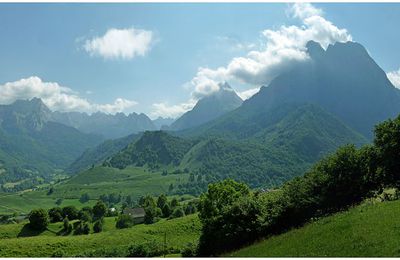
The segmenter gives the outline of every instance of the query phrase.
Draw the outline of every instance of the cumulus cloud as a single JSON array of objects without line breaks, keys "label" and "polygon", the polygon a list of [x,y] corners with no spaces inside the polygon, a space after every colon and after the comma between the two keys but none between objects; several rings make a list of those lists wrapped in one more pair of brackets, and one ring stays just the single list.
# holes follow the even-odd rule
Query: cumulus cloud
[{"label": "cumulus cloud", "polygon": [[153,111],[150,115],[154,118],[161,117],[168,118],[166,117],[172,118],[176,118],[180,116],[184,113],[192,109],[195,105],[197,101],[195,99],[191,99],[187,102],[182,103],[175,105],[169,105],[169,104],[165,102],[157,103],[153,104]]},{"label": "cumulus cloud", "polygon": [[90,55],[95,56],[100,56],[106,59],[131,59],[137,56],[145,56],[150,49],[154,39],[153,32],[145,30],[132,28],[124,29],[120,29],[112,28],[107,31],[104,35],[100,37],[96,37],[90,40],[86,40],[83,47]]},{"label": "cumulus cloud", "polygon": [[276,30],[265,29],[261,34],[262,39],[265,43],[264,47],[260,50],[248,52],[246,56],[233,58],[227,65],[214,69],[200,67],[196,75],[191,81],[194,90],[191,96],[198,98],[214,92],[218,90],[218,82],[225,81],[237,81],[243,84],[247,84],[251,89],[255,86],[264,85],[268,84],[273,78],[297,64],[305,61],[310,58],[306,52],[306,43],[311,40],[318,42],[325,48],[330,44],[337,42],[342,42],[351,41],[352,37],[346,29],[340,29],[322,16],[323,12],[310,4],[306,3],[297,3],[290,6],[287,12],[293,19],[299,19],[302,25],[282,26]]},{"label": "cumulus cloud", "polygon": [[387,75],[388,78],[395,87],[400,89],[400,69],[397,71],[388,72]]},{"label": "cumulus cloud", "polygon": [[44,82],[39,77],[33,76],[31,77],[12,82],[8,82],[0,86],[0,104],[10,104],[19,99],[31,99],[35,97],[41,98],[46,105],[53,111],[76,111],[92,113],[93,112],[100,111],[113,114],[119,112],[123,112],[133,107],[137,102],[120,98],[118,98],[111,104],[100,104],[92,103],[84,98],[80,97],[78,93],[67,87],[61,86],[55,82]]}]

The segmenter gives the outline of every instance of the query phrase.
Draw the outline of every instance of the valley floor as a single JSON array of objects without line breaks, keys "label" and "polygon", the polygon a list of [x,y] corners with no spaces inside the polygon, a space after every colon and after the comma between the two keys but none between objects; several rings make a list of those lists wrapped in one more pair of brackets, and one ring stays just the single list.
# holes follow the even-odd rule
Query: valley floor
[{"label": "valley floor", "polygon": [[344,212],[327,217],[280,235],[272,237],[250,246],[231,253],[226,255],[232,257],[384,257],[400,257],[400,201],[392,201],[390,202],[376,203],[368,202]]}]

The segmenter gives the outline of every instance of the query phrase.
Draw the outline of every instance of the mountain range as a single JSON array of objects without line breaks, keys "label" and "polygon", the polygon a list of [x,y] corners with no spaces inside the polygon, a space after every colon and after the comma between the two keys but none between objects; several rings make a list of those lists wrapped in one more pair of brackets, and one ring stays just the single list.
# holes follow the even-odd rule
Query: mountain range
[{"label": "mountain range", "polygon": [[[374,61],[362,45],[354,42],[336,43],[324,49],[317,42],[307,43],[308,59],[289,70],[279,75],[252,97],[243,101],[227,83],[221,83],[217,92],[201,98],[193,108],[174,121],[160,118],[152,121],[144,114],[117,115],[51,112],[38,98],[28,101],[18,101],[11,105],[0,107],[0,159],[3,166],[17,166],[35,173],[39,172],[38,162],[47,173],[54,169],[62,169],[71,175],[100,164],[120,169],[131,165],[153,169],[177,169],[201,175],[209,181],[230,177],[247,183],[254,187],[270,187],[301,174],[314,162],[344,144],[353,143],[358,146],[370,142],[374,124],[397,115],[400,111],[400,91],[393,86],[382,69]],[[162,128],[168,131],[153,131]]]}]

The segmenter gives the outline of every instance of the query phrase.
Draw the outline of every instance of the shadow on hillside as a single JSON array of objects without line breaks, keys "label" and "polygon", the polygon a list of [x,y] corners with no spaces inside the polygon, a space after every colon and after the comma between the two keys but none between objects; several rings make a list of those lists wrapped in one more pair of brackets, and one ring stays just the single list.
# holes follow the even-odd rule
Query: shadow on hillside
[{"label": "shadow on hillside", "polygon": [[18,237],[28,237],[40,235],[44,230],[35,230],[31,228],[30,227],[29,223],[27,224],[25,224],[17,236]]}]

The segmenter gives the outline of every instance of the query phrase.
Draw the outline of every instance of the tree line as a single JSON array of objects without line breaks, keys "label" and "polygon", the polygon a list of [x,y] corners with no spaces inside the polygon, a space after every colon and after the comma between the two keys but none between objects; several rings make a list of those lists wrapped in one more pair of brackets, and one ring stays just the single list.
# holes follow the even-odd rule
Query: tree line
[{"label": "tree line", "polygon": [[260,238],[283,232],[291,228],[302,225],[313,218],[320,217],[340,211],[357,204],[365,199],[380,193],[386,188],[400,188],[400,116],[393,120],[388,120],[376,126],[374,139],[373,143],[358,149],[353,145],[347,145],[340,148],[333,154],[324,158],[317,163],[303,176],[295,178],[287,182],[278,189],[267,192],[251,191],[247,185],[228,179],[208,186],[208,191],[201,195],[199,206],[199,216],[202,223],[202,232],[196,254],[200,256],[218,255],[251,243]]}]

